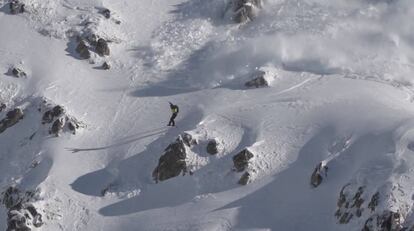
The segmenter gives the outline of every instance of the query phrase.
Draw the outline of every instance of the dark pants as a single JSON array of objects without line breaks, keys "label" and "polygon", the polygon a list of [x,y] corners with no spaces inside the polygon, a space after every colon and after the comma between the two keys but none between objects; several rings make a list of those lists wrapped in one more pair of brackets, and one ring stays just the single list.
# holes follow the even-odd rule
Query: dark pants
[{"label": "dark pants", "polygon": [[174,119],[176,118],[177,114],[178,113],[173,113],[168,124],[168,126],[175,126],[175,122]]}]

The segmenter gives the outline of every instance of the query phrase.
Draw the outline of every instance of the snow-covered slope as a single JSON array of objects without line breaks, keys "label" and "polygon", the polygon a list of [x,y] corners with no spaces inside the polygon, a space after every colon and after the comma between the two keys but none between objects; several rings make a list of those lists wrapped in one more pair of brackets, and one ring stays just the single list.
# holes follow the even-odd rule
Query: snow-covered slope
[{"label": "snow-covered slope", "polygon": [[[141,230],[149,231],[270,230],[400,230],[413,227],[414,164],[413,47],[414,35],[411,20],[414,15],[414,3],[408,0],[388,1],[358,0],[267,0],[255,7],[255,18],[241,24],[233,23],[231,1],[176,0],[162,1],[149,0],[91,1],[69,0],[23,0],[25,12],[11,15],[8,0],[0,0],[0,128],[10,124],[0,135],[0,186],[2,205],[0,209],[0,230],[6,230],[11,217],[26,212],[27,221],[34,230]],[[155,179],[171,158],[164,157],[177,146],[185,154],[180,163],[185,163],[187,174],[156,183]],[[168,101],[180,106],[176,127],[166,127],[170,114]],[[234,156],[246,149],[254,156],[240,168],[234,165]],[[245,82],[261,75],[268,87],[246,88]],[[108,42],[110,55],[100,56],[96,37]],[[77,52],[79,41],[83,40],[90,57],[85,59]],[[214,139],[217,144],[217,154],[210,154],[206,147]],[[27,75],[16,78],[12,68],[20,68]],[[18,118],[8,112],[20,108],[24,116]],[[64,111],[53,116],[55,105],[63,106]],[[110,65],[109,71],[101,67],[104,62]],[[187,143],[180,138],[189,136],[191,140]],[[105,9],[110,9],[110,17],[106,18]],[[59,136],[50,133],[55,129],[59,131]]]}]

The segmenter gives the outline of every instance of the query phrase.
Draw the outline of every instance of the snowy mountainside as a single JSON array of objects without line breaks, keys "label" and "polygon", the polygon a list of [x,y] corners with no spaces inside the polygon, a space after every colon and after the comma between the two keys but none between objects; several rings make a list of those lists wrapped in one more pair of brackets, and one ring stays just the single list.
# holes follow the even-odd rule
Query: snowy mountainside
[{"label": "snowy mountainside", "polygon": [[[414,183],[412,170],[414,146],[412,41],[414,37],[411,22],[414,3],[407,0],[389,1],[354,0],[285,0],[249,1],[239,8],[238,1],[211,0],[134,1],[24,0],[18,1],[0,0],[0,192],[0,229],[23,230],[26,226],[33,230],[143,230],[147,231],[272,230],[409,230],[414,228],[413,207]],[[176,127],[167,127],[170,111],[168,101],[180,106]]]}]

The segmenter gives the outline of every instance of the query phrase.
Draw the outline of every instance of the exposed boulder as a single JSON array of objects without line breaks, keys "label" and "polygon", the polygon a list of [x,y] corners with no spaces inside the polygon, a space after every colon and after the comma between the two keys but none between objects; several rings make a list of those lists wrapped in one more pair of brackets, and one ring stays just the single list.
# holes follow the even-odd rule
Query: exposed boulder
[{"label": "exposed boulder", "polygon": [[111,16],[111,11],[109,9],[105,8],[106,9],[102,9],[100,13],[106,18],[109,19]]},{"label": "exposed boulder", "polygon": [[254,88],[264,87],[268,87],[269,85],[268,81],[266,80],[265,75],[266,73],[262,71],[261,71],[254,75],[253,79],[245,83],[245,86],[249,88],[256,87]]},{"label": "exposed boulder", "polygon": [[25,11],[25,4],[24,4],[17,0],[12,0],[11,2],[10,0],[9,6],[10,12],[11,14],[15,14],[24,13]]},{"label": "exposed boulder", "polygon": [[20,121],[23,117],[23,112],[21,109],[17,108],[13,110],[8,112],[5,119],[1,120],[0,123],[0,133],[4,132],[6,129],[14,125]]},{"label": "exposed boulder", "polygon": [[368,208],[372,211],[370,212],[374,212],[379,203],[380,195],[380,193],[378,192],[374,194],[371,199],[368,205]]},{"label": "exposed boulder", "polygon": [[87,45],[86,44],[83,39],[80,39],[80,40],[76,48],[76,52],[79,54],[80,58],[85,59],[89,59],[91,56],[90,52]]},{"label": "exposed boulder", "polygon": [[185,143],[182,136],[180,135],[175,142],[171,144],[166,148],[164,153],[159,159],[157,167],[153,170],[153,179],[157,182],[166,180],[177,176],[181,174],[181,173],[185,174],[187,172],[186,153]]},{"label": "exposed boulder", "polygon": [[59,136],[59,133],[62,131],[65,124],[64,119],[62,118],[58,118],[60,119],[56,119],[54,123],[52,125],[51,129],[49,130],[49,134],[52,134],[56,136]]},{"label": "exposed boulder", "polygon": [[384,211],[382,214],[378,215],[376,214],[372,216],[366,221],[362,231],[396,231],[409,230],[407,229],[402,227],[401,221],[402,215],[398,212],[388,211]]},{"label": "exposed boulder", "polygon": [[212,154],[210,155],[214,155],[218,153],[218,144],[216,140],[214,139],[212,140],[210,140],[207,145],[207,153]]},{"label": "exposed boulder", "polygon": [[5,108],[6,110],[6,104],[2,103],[0,105],[0,112],[2,112]]},{"label": "exposed boulder", "polygon": [[58,105],[53,105],[49,104],[44,100],[39,110],[43,113],[42,120],[42,124],[53,124],[49,128],[49,134],[53,134],[58,137],[61,132],[69,131],[73,134],[76,134],[76,132],[79,128],[83,127],[82,123],[81,123],[73,117],[67,115],[65,110],[62,106]]},{"label": "exposed boulder", "polygon": [[238,184],[243,185],[248,185],[246,184],[250,183],[250,176],[251,176],[249,172],[245,172],[241,177],[238,182]]},{"label": "exposed boulder", "polygon": [[51,109],[46,111],[43,115],[42,120],[42,124],[49,123],[53,122],[54,119],[60,116],[65,112],[62,106],[58,105],[56,106],[55,106]]},{"label": "exposed boulder", "polygon": [[104,62],[101,67],[103,70],[108,70],[112,67],[111,66],[108,62]]},{"label": "exposed boulder", "polygon": [[249,160],[255,156],[247,149],[245,149],[243,150],[234,156],[233,155],[234,169],[235,171],[240,172],[244,171],[248,166]]},{"label": "exposed boulder", "polygon": [[252,21],[257,15],[258,12],[261,7],[262,9],[262,0],[233,0],[229,3],[231,4],[232,14],[232,20],[237,23],[244,23],[248,21]]},{"label": "exposed boulder", "polygon": [[97,54],[101,56],[106,56],[110,55],[110,50],[108,44],[106,40],[102,38],[99,38],[96,45],[95,49]]},{"label": "exposed boulder", "polygon": [[322,162],[320,162],[316,167],[313,172],[311,176],[311,185],[315,188],[319,186],[322,182],[325,177],[327,177],[328,167]]},{"label": "exposed boulder", "polygon": [[198,144],[198,141],[194,138],[193,137],[191,134],[185,132],[182,136],[181,135],[183,141],[186,146],[191,147]]},{"label": "exposed boulder", "polygon": [[14,67],[10,69],[10,74],[15,77],[18,78],[22,78],[27,77],[27,74],[21,69],[17,67]]},{"label": "exposed boulder", "polygon": [[346,190],[349,185],[350,184],[347,184],[341,189],[339,198],[337,204],[338,208],[336,212],[335,211],[335,215],[338,220],[340,224],[345,224],[349,223],[351,219],[355,216],[357,217],[361,217],[364,210],[362,206],[365,201],[363,198],[364,188],[363,186],[358,187],[358,188],[354,195],[351,191]]},{"label": "exposed boulder", "polygon": [[28,191],[24,192],[20,191],[17,187],[10,186],[6,191],[2,193],[2,197],[1,201],[8,211],[7,226],[7,230],[20,231],[30,231],[34,227],[38,228],[43,225],[42,216],[35,207],[32,203],[38,199],[39,191]]}]

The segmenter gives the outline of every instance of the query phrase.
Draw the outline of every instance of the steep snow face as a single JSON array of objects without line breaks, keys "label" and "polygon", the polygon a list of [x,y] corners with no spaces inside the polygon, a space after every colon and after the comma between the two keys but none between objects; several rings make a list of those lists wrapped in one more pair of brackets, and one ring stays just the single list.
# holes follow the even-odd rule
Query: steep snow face
[{"label": "steep snow face", "polygon": [[[396,228],[410,228],[414,225],[412,201],[414,191],[412,179],[413,130],[412,43],[414,36],[411,20],[414,15],[414,3],[408,0],[388,1],[354,0],[267,0],[252,21],[237,25],[227,17],[230,1],[174,0],[168,2],[148,0],[135,1],[25,0],[25,13],[10,15],[9,1],[0,0],[0,127],[8,117],[7,112],[20,107],[24,116],[0,134],[0,188],[2,192],[14,185],[22,192],[36,192],[32,196],[16,197],[23,200],[19,209],[0,206],[0,229],[6,229],[12,211],[21,213],[32,206],[43,216],[41,230],[138,230],[263,230],[381,230],[377,227],[386,223]],[[184,134],[190,134],[193,140],[184,146],[186,174],[155,183],[152,174],[167,146]],[[78,121],[80,126],[73,135],[67,123],[56,123],[59,132],[58,136],[49,133],[57,120],[42,124],[45,112],[51,105],[62,105],[65,113],[59,117],[63,121]],[[169,100],[180,107],[176,127],[166,127],[170,115]],[[108,43],[110,55],[98,55],[95,43],[99,37]],[[327,167],[320,174],[318,187],[310,187],[311,175],[317,166]],[[245,149],[253,155],[241,160],[243,167],[236,170],[234,157]],[[246,88],[244,84],[260,75],[267,83],[252,89]],[[91,57],[83,61],[76,50],[81,39]],[[211,155],[206,149],[211,139],[216,141],[217,153]],[[11,70],[16,67],[24,71],[27,75],[16,79]],[[111,64],[109,71],[101,68],[104,62]]]}]

